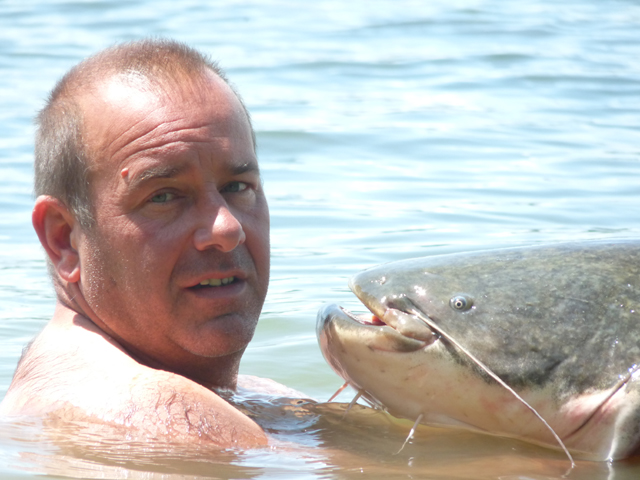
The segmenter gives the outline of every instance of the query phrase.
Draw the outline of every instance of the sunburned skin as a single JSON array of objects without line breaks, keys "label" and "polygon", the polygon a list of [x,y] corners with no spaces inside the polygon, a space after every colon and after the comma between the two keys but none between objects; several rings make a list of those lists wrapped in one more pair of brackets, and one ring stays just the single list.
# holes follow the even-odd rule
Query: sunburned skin
[{"label": "sunburned skin", "polygon": [[[267,444],[267,437],[259,426],[210,390],[182,376],[144,366],[133,359],[109,337],[89,321],[60,305],[54,319],[32,343],[19,363],[10,391],[0,405],[0,416],[48,416],[64,420],[79,420],[127,427],[129,436],[183,443],[205,443],[222,447],[257,447]],[[38,391],[47,391],[47,396],[33,395]],[[251,379],[241,379],[239,383],[245,386]],[[279,385],[273,382],[274,390]]]},{"label": "sunburned skin", "polygon": [[[49,260],[58,300],[53,318],[24,354],[8,392],[0,407],[0,414],[86,421],[126,427],[126,435],[163,441],[202,442],[227,448],[266,445],[267,437],[258,425],[215,393],[248,387],[248,380],[237,377],[240,360],[254,333],[268,288],[270,263],[269,216],[250,121],[239,98],[224,80],[209,67],[185,67],[185,48],[158,42],[147,48],[145,44],[121,47],[129,52],[83,65],[78,78],[58,92],[68,95],[82,113],[81,129],[87,165],[85,180],[89,187],[91,221],[81,221],[77,213],[53,186],[38,190],[31,221]],[[155,80],[129,72],[139,68],[129,55],[166,72]],[[119,70],[105,75],[96,64],[124,61]],[[47,162],[53,153],[37,153],[36,166]],[[261,388],[283,390],[275,382],[261,381]],[[95,68],[94,75],[81,76]]]}]

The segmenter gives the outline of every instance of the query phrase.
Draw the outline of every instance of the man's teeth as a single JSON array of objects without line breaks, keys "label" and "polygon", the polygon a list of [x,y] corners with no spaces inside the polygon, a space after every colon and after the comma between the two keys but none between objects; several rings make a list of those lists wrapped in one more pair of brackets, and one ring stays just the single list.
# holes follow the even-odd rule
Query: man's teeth
[{"label": "man's teeth", "polygon": [[202,286],[217,286],[226,285],[233,282],[236,278],[232,276],[230,277],[220,279],[216,279],[214,278],[202,281],[199,285]]}]

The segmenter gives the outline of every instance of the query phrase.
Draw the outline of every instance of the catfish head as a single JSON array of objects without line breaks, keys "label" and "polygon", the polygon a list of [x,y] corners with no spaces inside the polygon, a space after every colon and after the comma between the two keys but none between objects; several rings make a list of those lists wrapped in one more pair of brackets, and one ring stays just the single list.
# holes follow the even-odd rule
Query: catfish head
[{"label": "catfish head", "polygon": [[640,316],[640,241],[573,243],[426,257],[387,264],[361,272],[350,280],[350,288],[370,312],[359,316],[332,304],[322,308],[318,316],[317,332],[323,355],[334,370],[373,404],[394,415],[432,425],[451,426],[519,439],[556,448],[561,444],[584,457],[599,460],[624,458],[635,454],[640,443]]}]

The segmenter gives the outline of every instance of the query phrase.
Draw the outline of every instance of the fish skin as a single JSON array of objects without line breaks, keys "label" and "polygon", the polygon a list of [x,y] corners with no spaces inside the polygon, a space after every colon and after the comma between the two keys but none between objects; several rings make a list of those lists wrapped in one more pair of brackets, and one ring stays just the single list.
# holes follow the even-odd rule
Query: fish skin
[{"label": "fish skin", "polygon": [[[634,239],[580,242],[425,257],[381,265],[355,275],[349,285],[362,302],[380,319],[390,307],[409,314],[414,307],[457,341],[527,400],[551,425],[571,449],[593,459],[616,459],[634,455],[640,442],[640,374],[635,370],[640,363],[640,241]],[[341,377],[366,391],[365,395],[398,416],[414,419],[425,413],[425,423],[458,425],[554,446],[554,440],[482,369],[446,339],[417,348],[415,339],[403,340],[391,327],[359,325],[334,306],[325,306],[318,316],[318,335],[323,355]],[[449,302],[458,295],[471,300],[472,307],[458,312]],[[422,388],[428,398],[439,396],[453,401],[421,400],[409,390]],[[411,378],[412,387],[399,380],[409,370],[426,378]],[[358,364],[348,357],[357,351]],[[377,348],[387,342],[386,350]]]}]

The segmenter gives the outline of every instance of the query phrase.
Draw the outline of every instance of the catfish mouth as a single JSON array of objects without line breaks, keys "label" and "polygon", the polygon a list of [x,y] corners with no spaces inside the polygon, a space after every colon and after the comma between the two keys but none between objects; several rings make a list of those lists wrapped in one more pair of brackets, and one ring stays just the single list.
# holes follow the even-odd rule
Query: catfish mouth
[{"label": "catfish mouth", "polygon": [[[420,318],[420,315],[433,323],[437,323],[425,313],[421,311],[411,299],[403,295],[396,299],[389,302],[384,298],[380,300],[366,293],[353,278],[350,282],[350,288],[362,303],[372,314],[355,315],[347,310],[342,309],[350,318],[364,325],[380,326],[385,325],[393,329],[402,336],[423,342],[428,345],[441,338],[438,332],[433,330],[428,322]],[[418,314],[409,313],[405,310],[416,312]]]},{"label": "catfish mouth", "polygon": [[426,323],[415,316],[394,308],[387,308],[381,316],[373,312],[368,313],[356,314],[342,307],[335,305],[328,305],[321,310],[318,317],[318,327],[319,331],[325,328],[339,329],[344,332],[349,331],[355,335],[359,335],[372,349],[390,352],[410,352],[425,348],[439,340],[441,336],[433,331]]},{"label": "catfish mouth", "polygon": [[356,314],[340,306],[340,310],[348,317],[352,320],[362,325],[367,326],[385,326],[386,324],[376,315],[372,313],[368,313]]}]

